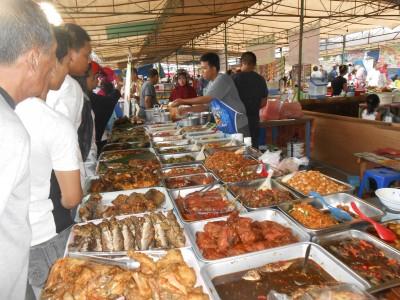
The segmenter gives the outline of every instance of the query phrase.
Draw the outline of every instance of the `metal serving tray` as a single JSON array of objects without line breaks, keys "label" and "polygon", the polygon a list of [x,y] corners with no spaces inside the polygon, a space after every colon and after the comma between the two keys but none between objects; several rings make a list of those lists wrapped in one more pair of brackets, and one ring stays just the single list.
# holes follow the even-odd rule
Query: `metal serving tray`
[{"label": "metal serving tray", "polygon": [[163,124],[163,126],[155,127],[147,126],[146,129],[148,133],[153,133],[168,130],[176,130],[177,128],[176,124],[174,123],[170,123],[172,124]]},{"label": "metal serving tray", "polygon": [[[372,225],[362,224],[364,225],[357,226],[356,229],[358,229],[374,237],[379,239],[380,240],[384,243],[391,247],[396,251],[400,251],[400,248],[396,248],[394,244],[392,243],[390,243],[380,239],[378,235],[373,234],[373,231],[377,232],[376,231]],[[400,219],[392,219],[394,220],[390,220],[380,223],[386,227],[390,223],[400,224]],[[394,232],[397,237],[399,237],[396,239],[400,241],[400,235],[395,232]]]},{"label": "metal serving tray", "polygon": [[[166,129],[168,130],[163,130],[157,131],[150,133],[152,137],[153,138],[157,137],[161,137],[176,136],[181,134],[179,130],[173,129],[174,130]],[[159,134],[168,134],[164,136],[159,136]]]},{"label": "metal serving tray", "polygon": [[[292,233],[298,238],[300,242],[305,242],[310,241],[310,236],[303,230],[278,210],[274,209],[266,209],[262,210],[255,211],[243,213],[239,216],[249,218],[255,221],[264,221],[266,220],[275,222],[280,224],[292,230]],[[196,242],[196,233],[203,231],[205,225],[210,222],[220,221],[224,221],[228,219],[228,215],[223,217],[217,218],[200,221],[193,222],[189,224],[185,223],[185,227],[190,240],[194,251],[196,255],[202,262],[207,263],[221,261],[226,261],[234,259],[248,255],[250,253],[246,253],[241,255],[228,257],[220,259],[212,260],[204,258],[201,251]]]},{"label": "metal serving tray", "polygon": [[224,138],[225,136],[225,134],[219,131],[220,132],[206,134],[195,136],[189,136],[190,139],[198,141],[205,141]]},{"label": "metal serving tray", "polygon": [[[134,192],[139,193],[145,194],[148,190],[153,189],[155,189],[163,193],[165,197],[165,202],[161,205],[162,206],[158,209],[154,211],[161,211],[170,210],[174,208],[172,201],[168,192],[165,187],[150,187],[152,188],[147,188],[128,190],[113,192],[98,193],[102,196],[102,201],[101,199],[100,203],[107,206],[112,205],[112,201],[118,196],[122,194],[125,195],[129,195]],[[80,218],[79,211],[80,207],[88,201],[90,197],[90,193],[89,195],[87,195],[83,198],[81,203],[78,207],[77,212],[75,218],[75,222],[85,222]]]},{"label": "metal serving tray", "polygon": [[[156,153],[160,155],[175,154],[193,152],[197,152],[201,150],[199,146],[195,145],[183,145],[179,146],[175,146],[163,147],[155,148]],[[171,150],[178,149],[179,151],[180,152],[170,153],[166,153],[163,151]]]},{"label": "metal serving tray", "polygon": [[184,134],[189,138],[201,138],[203,136],[208,136],[216,134],[220,135],[221,131],[209,129],[210,130],[199,131],[185,132]]},{"label": "metal serving tray", "polygon": [[[204,173],[208,172],[207,170],[202,163],[194,163],[192,164],[187,164],[179,166],[175,166],[162,168],[161,172],[163,177],[172,177],[168,175],[169,171],[170,173],[172,169],[183,168],[199,167],[203,169],[203,172],[200,173]],[[196,174],[198,174],[197,172]]]},{"label": "metal serving tray", "polygon": [[[124,160],[124,158],[121,158],[109,161],[102,160],[98,160],[96,166],[96,174],[101,174],[99,175],[105,174],[108,170],[112,170],[118,172],[128,171],[133,168],[129,166],[128,162],[124,163],[125,162],[122,162],[123,166],[116,165],[113,169],[112,165],[114,164],[118,164],[119,163],[114,160],[120,160],[120,159]],[[154,150],[152,150],[145,154],[142,154],[134,155],[129,159],[139,159],[148,161],[151,160],[159,160],[159,159],[154,152]]]},{"label": "metal serving tray", "polygon": [[[241,202],[244,207],[250,211],[255,210],[272,207],[276,207],[279,205],[277,204],[271,205],[263,207],[253,207],[246,205],[244,201],[240,199],[240,197],[233,191],[232,187],[246,187],[254,189],[258,189],[267,179],[255,179],[257,180],[234,183],[228,183],[228,187],[230,192],[234,195],[237,200]],[[295,200],[299,198],[299,196],[291,190],[284,186],[279,183],[273,179],[271,179],[271,187],[272,189],[276,189],[284,191],[287,191],[291,196],[293,200]]]},{"label": "metal serving tray", "polygon": [[206,156],[209,156],[215,153],[220,151],[224,151],[235,152],[240,150],[240,153],[253,158],[256,159],[260,156],[259,155],[257,152],[259,150],[254,149],[254,148],[243,145],[238,145],[240,146],[228,146],[221,148],[209,148],[205,149],[205,152]]},{"label": "metal serving tray", "polygon": [[[313,235],[317,235],[326,234],[331,232],[344,230],[349,228],[357,224],[365,222],[364,220],[358,219],[353,218],[352,221],[343,222],[326,228],[318,229],[312,229],[305,226],[290,215],[289,211],[294,203],[295,204],[303,202],[308,203],[321,210],[327,211],[327,207],[323,206],[318,200],[311,198],[307,198],[309,199],[296,200],[292,202],[278,205],[279,209],[281,210],[290,218],[310,234]],[[350,205],[351,202],[355,202],[361,211],[369,217],[375,220],[380,220],[384,213],[384,212],[372,205],[356,197],[349,194],[343,193],[336,194],[332,194],[324,197],[327,203],[331,204],[333,206],[339,205],[343,205],[348,206],[349,210],[354,214],[357,215],[352,209]]]},{"label": "metal serving tray", "polygon": [[179,140],[183,140],[184,139],[184,135],[180,134],[181,135],[176,135],[161,137],[152,137],[152,141],[155,142],[170,141],[170,142]]},{"label": "metal serving tray", "polygon": [[200,173],[189,175],[184,175],[172,177],[163,177],[163,181],[164,185],[167,189],[175,189],[173,188],[169,188],[168,185],[168,181],[175,179],[183,178],[187,178],[190,179],[191,177],[200,176],[204,176],[211,179],[211,182],[207,184],[196,184],[178,188],[181,189],[190,188],[198,186],[202,186],[212,184],[214,184],[218,182],[218,180],[213,173],[207,172],[205,173]]},{"label": "metal serving tray", "polygon": [[[196,222],[201,222],[199,221],[188,221],[184,219],[180,211],[176,202],[176,200],[179,196],[184,197],[191,193],[202,190],[206,185],[202,186],[194,187],[187,188],[177,189],[169,189],[169,192],[172,200],[176,209],[177,214],[182,222],[185,224]],[[226,192],[226,196],[228,200],[232,202],[236,207],[236,209],[240,212],[247,212],[246,208],[244,207],[238,202],[236,200],[231,193],[227,190]],[[220,184],[212,184],[210,189],[208,190],[210,191],[224,187]],[[212,219],[206,219],[209,220],[214,220]]]},{"label": "metal serving tray", "polygon": [[[104,219],[97,219],[89,221],[78,223],[74,225],[71,229],[67,243],[65,252],[64,256],[66,256],[70,253],[81,253],[89,255],[107,256],[112,255],[127,255],[127,251],[112,251],[108,252],[102,251],[103,252],[95,251],[90,251],[84,252],[82,251],[70,250],[70,246],[74,240],[74,235],[73,228],[76,226],[92,223],[96,225],[101,223]],[[177,216],[175,211],[173,211],[179,224],[182,229],[183,227],[183,233],[185,237],[185,244],[184,248],[191,248],[190,240],[188,237],[186,230],[182,225],[178,217]],[[132,216],[143,217],[141,216],[149,215],[149,213],[142,213],[140,214],[132,214],[128,215],[116,216],[116,220],[121,220]],[[163,249],[154,248],[155,249],[144,250],[140,252],[147,252],[165,250]],[[161,212],[166,216],[166,212]]]},{"label": "metal serving tray", "polygon": [[[355,239],[364,240],[369,242],[379,249],[383,251],[386,256],[399,262],[400,262],[400,252],[394,249],[383,242],[377,238],[373,237],[373,236],[361,231],[352,229],[347,231],[334,233],[314,238],[313,241],[321,245],[326,249],[323,245],[329,242],[353,238]],[[372,286],[369,282],[364,279],[364,281],[368,282],[368,292],[373,293],[377,292],[396,286],[400,285],[400,279],[393,281],[380,285],[376,286]],[[358,272],[352,271],[356,274]],[[348,266],[347,268],[351,270]],[[359,274],[358,276],[362,278]]]},{"label": "metal serving tray", "polygon": [[305,242],[284,246],[279,248],[269,249],[227,260],[208,264],[202,267],[201,272],[205,282],[211,291],[212,299],[221,300],[212,282],[215,277],[244,271],[260,267],[266,264],[272,263],[280,261],[285,261],[304,257],[307,248],[311,243],[310,258],[319,265],[338,282],[344,282],[355,285],[364,291],[368,286],[367,282],[350,270],[342,263],[327,251],[318,245],[313,243]]},{"label": "metal serving tray", "polygon": [[[339,192],[340,193],[351,193],[354,189],[354,187],[349,184],[345,182],[343,182],[334,178],[321,173],[323,176],[337,183],[346,187],[347,187],[347,189],[343,191]],[[287,176],[291,175],[291,174],[276,178],[277,181],[292,190],[299,194],[300,196],[304,197],[308,197],[308,195],[306,195],[289,185],[288,183],[283,180],[283,179],[287,178]],[[308,171],[298,171],[300,172],[295,172],[298,173],[303,173]],[[330,194],[321,194],[324,196],[325,196]],[[333,192],[335,193],[331,193],[331,194],[335,194],[338,192]]]},{"label": "metal serving tray", "polygon": [[177,146],[188,145],[192,144],[190,140],[186,139],[182,139],[182,140],[171,141],[153,142],[152,144],[154,148],[166,147],[162,145],[169,144],[174,144],[174,146]]},{"label": "metal serving tray", "polygon": [[[222,148],[236,146],[243,146],[244,144],[236,140],[228,138],[220,138],[222,139],[217,139],[209,141],[196,141],[196,144],[201,145],[206,145],[212,143],[217,143],[222,145],[216,149]],[[224,146],[229,143],[230,145],[228,146]],[[205,147],[207,148],[205,149],[213,149],[211,148]]]},{"label": "metal serving tray", "polygon": [[[189,164],[197,162],[201,161],[200,160],[196,160],[197,155],[201,152],[189,152],[187,153],[174,154],[170,154],[158,155],[158,156],[163,167],[174,166],[178,165]],[[194,161],[190,161],[175,163],[167,163],[162,160],[166,159],[175,158],[180,158],[185,156],[190,156],[194,158]]]},{"label": "metal serving tray", "polygon": [[[103,151],[100,155],[98,159],[98,163],[100,161],[106,161],[108,160],[106,156],[109,155],[120,153],[127,155],[125,156],[136,155],[140,156],[143,155],[147,155],[148,153],[155,154],[155,152],[153,148],[136,148],[134,149],[117,150],[109,151]],[[145,153],[141,154],[136,154],[137,151],[142,151]],[[121,158],[116,158],[110,160],[116,160]]]},{"label": "metal serving tray", "polygon": [[[150,140],[149,142],[143,143],[139,142],[125,143],[112,143],[106,144],[103,148],[103,152],[114,151],[118,151],[134,149],[143,148],[149,148],[150,146]],[[114,147],[117,147],[119,146],[123,147],[124,145],[125,147],[126,148],[118,150],[112,148]]]}]

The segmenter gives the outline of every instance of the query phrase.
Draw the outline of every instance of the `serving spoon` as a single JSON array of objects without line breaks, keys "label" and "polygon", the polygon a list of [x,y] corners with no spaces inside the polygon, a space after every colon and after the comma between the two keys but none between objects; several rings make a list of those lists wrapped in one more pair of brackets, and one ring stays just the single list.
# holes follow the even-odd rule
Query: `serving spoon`
[{"label": "serving spoon", "polygon": [[[302,266],[301,273],[306,274],[307,268],[307,263],[308,263],[311,250],[311,248],[312,244],[309,244],[306,250],[305,255]],[[303,286],[303,285],[307,284],[307,282],[299,280],[294,280],[294,283],[299,286]]]},{"label": "serving spoon", "polygon": [[312,191],[308,195],[316,199],[329,209],[330,213],[333,215],[336,220],[341,221],[350,221],[352,220],[352,216],[351,218],[350,214],[343,210],[336,207],[331,206],[319,193]]},{"label": "serving spoon", "polygon": [[396,239],[396,235],[389,229],[362,213],[355,203],[356,202],[351,202],[351,206],[354,212],[358,214],[361,219],[370,223],[373,225],[376,231],[381,239],[390,242],[394,242]]}]

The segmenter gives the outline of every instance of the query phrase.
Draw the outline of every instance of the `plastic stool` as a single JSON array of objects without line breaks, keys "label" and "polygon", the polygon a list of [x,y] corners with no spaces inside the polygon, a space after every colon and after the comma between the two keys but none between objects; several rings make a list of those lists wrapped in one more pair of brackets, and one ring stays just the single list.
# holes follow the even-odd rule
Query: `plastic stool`
[{"label": "plastic stool", "polygon": [[383,188],[387,187],[392,183],[395,181],[400,181],[400,172],[395,171],[391,169],[383,168],[377,168],[373,169],[370,169],[365,171],[358,193],[358,197],[361,198],[364,190],[368,185],[369,178],[370,179],[374,179],[377,185],[377,188]]}]

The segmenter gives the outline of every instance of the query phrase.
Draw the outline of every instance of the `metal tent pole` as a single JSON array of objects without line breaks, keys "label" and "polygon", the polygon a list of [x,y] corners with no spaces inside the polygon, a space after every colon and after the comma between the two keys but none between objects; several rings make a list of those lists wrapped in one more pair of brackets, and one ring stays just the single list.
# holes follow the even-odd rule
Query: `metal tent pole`
[{"label": "metal tent pole", "polygon": [[225,62],[225,66],[227,72],[228,70],[228,57],[227,40],[227,26],[225,21],[224,26],[224,46]]},{"label": "metal tent pole", "polygon": [[178,66],[178,51],[176,51],[176,69],[177,71],[179,67]]},{"label": "metal tent pole", "polygon": [[302,53],[304,26],[304,8],[305,0],[301,0],[300,20],[300,24],[299,41],[299,60],[298,79],[298,85],[297,96],[298,102],[300,99],[301,92],[302,72]]},{"label": "metal tent pole", "polygon": [[343,38],[342,53],[342,58],[341,63],[344,64],[345,62],[345,52],[346,40],[346,36],[344,35],[341,37]]},{"label": "metal tent pole", "polygon": [[194,55],[194,43],[192,39],[192,60],[193,74],[193,78],[195,78],[196,74],[195,68]]}]

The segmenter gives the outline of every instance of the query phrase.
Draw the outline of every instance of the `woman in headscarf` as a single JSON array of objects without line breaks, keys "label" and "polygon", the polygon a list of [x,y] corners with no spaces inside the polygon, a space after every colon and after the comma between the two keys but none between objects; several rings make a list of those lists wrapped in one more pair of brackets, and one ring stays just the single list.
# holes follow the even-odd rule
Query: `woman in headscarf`
[{"label": "woman in headscarf", "polygon": [[177,73],[175,77],[175,87],[172,91],[169,99],[170,101],[174,101],[176,99],[188,99],[192,98],[197,97],[197,94],[195,90],[189,83],[189,76],[186,70],[181,69],[177,71]]}]

